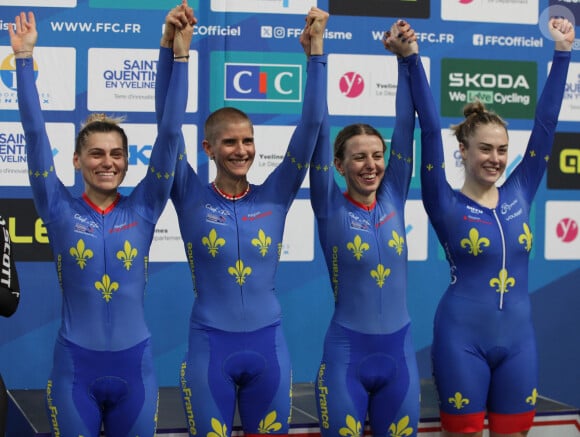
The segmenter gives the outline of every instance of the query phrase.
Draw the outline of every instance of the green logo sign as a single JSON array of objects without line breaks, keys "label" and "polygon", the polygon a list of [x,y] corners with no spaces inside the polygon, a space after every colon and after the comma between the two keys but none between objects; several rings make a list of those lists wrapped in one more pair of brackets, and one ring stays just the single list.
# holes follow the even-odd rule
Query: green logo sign
[{"label": "green logo sign", "polygon": [[468,103],[479,99],[489,109],[494,110],[503,117],[508,118],[530,119],[534,118],[537,94],[537,66],[535,62],[501,61],[464,59],[442,59],[441,86],[441,107],[443,116],[457,117],[462,115],[463,107]]}]

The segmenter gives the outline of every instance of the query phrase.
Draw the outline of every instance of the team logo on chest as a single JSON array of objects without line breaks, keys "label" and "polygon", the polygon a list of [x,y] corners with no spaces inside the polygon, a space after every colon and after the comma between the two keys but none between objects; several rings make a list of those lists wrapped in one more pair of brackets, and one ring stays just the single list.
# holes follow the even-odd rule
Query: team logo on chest
[{"label": "team logo on chest", "polygon": [[503,203],[500,207],[500,213],[504,216],[506,221],[510,221],[515,218],[523,214],[523,208],[520,206],[518,206],[518,201],[516,198],[513,202],[509,203]]},{"label": "team logo on chest", "polygon": [[486,224],[492,224],[485,216],[485,212],[481,209],[468,204],[469,205],[465,205],[465,211],[463,216],[463,220],[468,222],[472,222]]},{"label": "team logo on chest", "polygon": [[205,204],[206,212],[206,222],[210,223],[224,225],[227,221],[227,219],[230,214],[228,211],[220,207],[211,205],[212,204]]},{"label": "team logo on chest", "polygon": [[94,237],[99,228],[99,225],[89,217],[77,213],[73,215],[74,228],[74,232],[82,234],[89,236]]},{"label": "team logo on chest", "polygon": [[352,230],[368,231],[371,229],[371,225],[369,221],[363,218],[352,212],[348,213],[349,226]]}]

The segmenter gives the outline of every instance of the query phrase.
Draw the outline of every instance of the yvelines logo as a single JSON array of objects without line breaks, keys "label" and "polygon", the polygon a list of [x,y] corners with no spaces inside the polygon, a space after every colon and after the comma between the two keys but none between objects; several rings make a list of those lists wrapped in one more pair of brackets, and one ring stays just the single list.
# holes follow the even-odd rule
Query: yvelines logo
[{"label": "yvelines logo", "polygon": [[[329,14],[334,15],[369,16],[378,17],[397,17],[420,18],[430,18],[430,0],[333,0],[329,0]],[[444,0],[443,2],[448,1],[452,0]]]},{"label": "yvelines logo", "polygon": [[53,257],[51,249],[49,245],[48,234],[43,222],[37,213],[32,199],[0,199],[0,208],[8,225],[8,228],[16,261],[52,261]]},{"label": "yvelines logo", "polygon": [[580,189],[580,134],[576,133],[570,133],[556,132],[554,139],[552,151],[548,164],[547,173],[547,187],[550,189]]},{"label": "yvelines logo", "polygon": [[465,59],[442,59],[441,75],[442,115],[456,117],[460,115],[465,104],[479,99],[487,106],[507,118],[520,118],[529,119],[533,118],[537,91],[537,67],[536,62],[504,61]]},{"label": "yvelines logo", "polygon": [[303,55],[286,53],[268,53],[266,57],[263,53],[246,52],[211,52],[211,68],[214,73],[211,77],[210,104],[211,111],[229,104],[249,113],[300,113],[303,99],[303,88],[305,84],[305,60]]},{"label": "yvelines logo", "polygon": [[547,201],[545,215],[545,258],[549,260],[576,260],[580,259],[580,235],[579,231],[580,217],[580,202],[576,201]]},{"label": "yvelines logo", "polygon": [[346,97],[351,98],[355,98],[359,96],[364,92],[365,84],[363,76],[356,72],[350,71],[347,72],[340,78],[339,85],[340,92]]}]

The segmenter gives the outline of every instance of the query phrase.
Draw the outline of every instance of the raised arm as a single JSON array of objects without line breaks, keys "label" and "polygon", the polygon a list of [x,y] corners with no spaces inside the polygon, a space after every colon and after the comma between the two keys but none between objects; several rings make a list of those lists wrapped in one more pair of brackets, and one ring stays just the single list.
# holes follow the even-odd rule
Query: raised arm
[{"label": "raised arm", "polygon": [[189,87],[188,80],[188,57],[193,31],[193,23],[188,23],[180,27],[176,27],[173,33],[173,64],[166,93],[166,101],[161,118],[158,124],[158,134],[151,155],[149,169],[143,183],[138,187],[147,200],[144,206],[151,210],[153,217],[157,218],[161,213],[168,199],[173,181],[178,150],[182,142],[182,135],[181,130],[186,108]]},{"label": "raised arm", "polygon": [[543,177],[552,148],[554,135],[563,98],[571,55],[571,51],[575,36],[574,26],[566,19],[560,18],[553,18],[547,23],[555,43],[555,49],[551,68],[543,90],[537,102],[534,123],[524,158],[507,180],[505,184],[519,184],[528,197],[528,201],[532,200]]},{"label": "raised arm", "polygon": [[[20,118],[25,133],[27,160],[30,181],[37,210],[45,222],[51,219],[50,208],[59,209],[56,203],[58,190],[62,188],[55,171],[54,163],[51,149],[40,104],[35,75],[33,53],[38,38],[35,17],[32,12],[21,12],[15,19],[14,27],[8,25],[8,31],[16,65],[17,91]],[[39,74],[49,74],[41,70]]]},{"label": "raised arm", "polygon": [[[339,189],[334,182],[334,171],[332,147],[330,141],[330,130],[327,100],[327,90],[325,86],[321,91],[320,96],[325,102],[323,117],[310,165],[310,170],[309,174],[310,182],[310,199],[313,210],[317,217],[324,217],[328,215],[333,191]],[[306,24],[300,36],[300,41],[309,62],[312,50],[312,42],[310,34],[309,21],[309,15],[306,18]],[[322,48],[315,47],[315,52],[322,53]]]},{"label": "raised arm", "polygon": [[[187,0],[182,0],[182,3],[168,12],[165,19],[164,31],[160,43],[159,56],[155,88],[155,108],[158,125],[160,123],[165,106],[166,97],[174,61],[174,53],[173,48],[176,29],[177,28],[190,24],[194,27],[197,23],[197,19],[192,8],[188,6]],[[179,209],[183,202],[188,196],[188,191],[190,177],[193,177],[197,183],[198,181],[194,171],[189,164],[187,160],[185,141],[182,132],[180,132],[179,145],[176,161],[175,176],[170,196],[176,208]]]},{"label": "raised arm", "polygon": [[391,147],[387,170],[381,186],[388,184],[396,187],[402,199],[407,198],[413,167],[413,144],[415,121],[415,111],[412,99],[408,66],[408,57],[414,54],[418,54],[419,49],[416,40],[415,32],[407,22],[399,20],[391,27],[390,31],[385,32],[383,43],[386,49],[397,55],[398,69],[398,81],[396,95],[396,114],[395,125],[391,141]]},{"label": "raised arm", "polygon": [[419,119],[421,130],[421,167],[420,171],[423,203],[432,220],[436,218],[436,214],[441,211],[445,211],[445,203],[450,197],[452,189],[447,182],[445,174],[443,145],[439,115],[420,56],[416,53],[405,58],[409,71],[413,103]]},{"label": "raised arm", "polygon": [[331,203],[331,199],[334,191],[339,189],[334,180],[334,170],[332,146],[330,142],[330,129],[328,115],[328,110],[326,105],[321,126],[319,132],[310,166],[309,179],[310,177],[310,199],[313,210],[317,217],[325,217],[334,212],[329,209]]},{"label": "raised arm", "polygon": [[293,133],[285,157],[281,163],[268,178],[265,184],[274,185],[279,199],[286,202],[288,208],[289,207],[302,183],[312,156],[326,109],[326,92],[327,74],[326,69],[327,57],[323,53],[323,36],[329,16],[327,12],[312,6],[306,18],[306,25],[303,32],[308,39],[308,43],[301,42],[309,58],[307,64],[307,78],[301,117]]},{"label": "raised arm", "polygon": [[[161,38],[155,86],[155,110],[158,126],[161,120],[165,106],[166,98],[174,60],[174,53],[173,48],[176,28],[181,28],[189,24],[193,26],[198,23],[192,8],[188,6],[187,0],[182,0],[181,4],[170,10],[166,16],[164,26],[164,31]],[[182,55],[188,55],[188,53],[183,53]],[[186,59],[182,58],[182,61]]]}]

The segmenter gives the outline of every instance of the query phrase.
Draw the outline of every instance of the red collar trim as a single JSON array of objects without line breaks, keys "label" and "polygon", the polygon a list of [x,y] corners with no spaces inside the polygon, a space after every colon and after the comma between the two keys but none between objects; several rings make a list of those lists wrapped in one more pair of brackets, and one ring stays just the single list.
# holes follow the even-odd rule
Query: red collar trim
[{"label": "red collar trim", "polygon": [[366,205],[353,199],[348,193],[349,192],[344,192],[343,194],[345,198],[358,207],[365,210],[370,211],[374,209],[376,205],[376,197],[371,205]]},{"label": "red collar trim", "polygon": [[82,196],[87,203],[90,207],[100,214],[104,215],[109,213],[118,203],[121,197],[120,193],[117,193],[116,196],[115,200],[104,210],[102,209],[91,201],[89,197],[84,192]]}]

